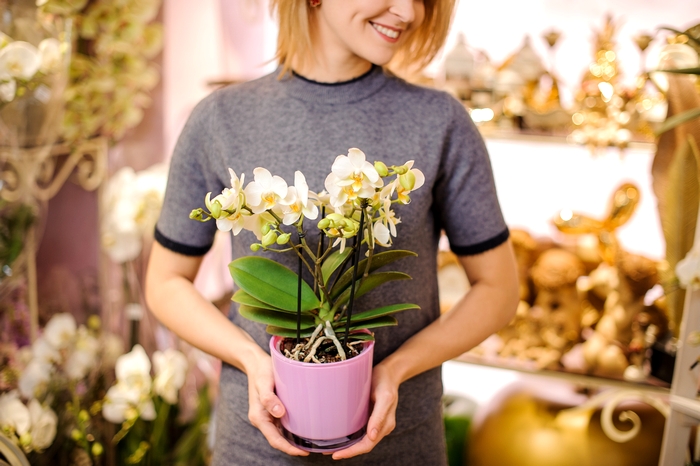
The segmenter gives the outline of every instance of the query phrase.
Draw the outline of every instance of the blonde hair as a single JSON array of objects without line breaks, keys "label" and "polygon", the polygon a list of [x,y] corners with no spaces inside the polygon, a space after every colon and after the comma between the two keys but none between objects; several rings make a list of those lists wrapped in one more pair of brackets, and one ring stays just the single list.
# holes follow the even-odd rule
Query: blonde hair
[{"label": "blonde hair", "polygon": [[[453,14],[456,0],[424,0],[425,10],[425,17],[418,29],[414,30],[389,64],[389,68],[394,71],[403,70],[420,71],[432,61],[443,46],[447,37]],[[309,57],[312,46],[309,17],[311,8],[307,0],[270,0],[270,9],[273,16],[277,18],[279,27],[276,53],[275,58],[282,67],[282,77],[292,70],[292,63],[301,64]]]}]

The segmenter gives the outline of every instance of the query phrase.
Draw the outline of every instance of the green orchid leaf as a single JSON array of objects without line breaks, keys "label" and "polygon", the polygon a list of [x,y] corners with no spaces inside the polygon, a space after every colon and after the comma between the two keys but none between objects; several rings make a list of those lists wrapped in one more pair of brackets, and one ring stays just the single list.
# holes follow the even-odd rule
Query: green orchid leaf
[{"label": "green orchid leaf", "polygon": [[659,135],[691,120],[700,117],[700,107],[677,114],[669,118],[660,126],[656,132],[657,135]]},{"label": "green orchid leaf", "polygon": [[[392,316],[384,316],[355,323],[351,322],[350,331],[357,330],[383,327],[390,326],[395,326],[399,324],[396,318]],[[340,322],[336,322],[333,326],[338,337],[340,340],[342,334],[344,336],[345,325]]]},{"label": "green orchid leaf", "polygon": [[653,70],[653,72],[666,72],[670,73],[681,74],[700,75],[700,67],[695,67],[697,68],[674,69],[661,69]]},{"label": "green orchid leaf", "polygon": [[[232,278],[238,286],[255,299],[279,309],[296,312],[297,308],[297,298],[298,276],[287,268],[269,259],[256,256],[246,256],[235,260],[228,265]],[[319,307],[320,303],[313,291],[306,282],[302,281],[301,306],[301,311],[309,311]]]},{"label": "green orchid leaf", "polygon": [[349,340],[362,341],[375,341],[374,335],[372,334],[360,333],[351,333],[349,337]]},{"label": "green orchid leaf", "polygon": [[[409,280],[412,278],[407,274],[400,272],[392,271],[394,272],[378,272],[368,276],[355,291],[355,298],[358,298],[363,295],[372,290],[378,286],[390,281],[401,280]],[[340,304],[341,305],[347,303],[350,297],[351,287],[347,287],[335,302],[336,305]]]},{"label": "green orchid leaf", "polygon": [[[415,309],[420,309],[419,305],[407,303],[402,303],[400,304],[396,304],[374,309],[373,310],[365,311],[352,315],[352,322],[359,322],[369,320],[374,318],[388,315],[406,310]],[[345,317],[339,321],[344,323],[346,319]]]},{"label": "green orchid leaf", "polygon": [[[263,302],[255,298],[240,288],[232,297],[231,300],[237,303],[245,305],[256,308],[264,309],[287,313],[296,314],[296,310],[292,311],[277,308],[269,304]],[[309,315],[309,311],[302,311],[302,314]]]},{"label": "green orchid leaf", "polygon": [[[240,305],[239,310],[240,315],[248,320],[278,327],[296,330],[297,326],[297,316],[290,313],[252,307],[245,305]],[[311,316],[301,315],[301,329],[315,328],[315,319]]]},{"label": "green orchid leaf", "polygon": [[[380,268],[408,256],[417,256],[417,254],[411,251],[403,250],[390,250],[373,255],[370,267],[369,274]],[[331,295],[331,299],[334,299],[340,295],[349,286],[352,279],[353,270],[351,268],[344,273],[333,287],[330,293]],[[367,262],[367,259],[363,259],[358,266],[358,275],[364,274]]]},{"label": "green orchid leaf", "polygon": [[343,252],[335,251],[328,256],[324,261],[322,267],[322,271],[323,283],[327,284],[331,276],[345,261],[354,250],[351,248],[345,248]]},{"label": "green orchid leaf", "polygon": [[[266,332],[269,334],[283,337],[296,338],[296,329],[290,329],[274,326],[269,324],[266,328]],[[313,332],[313,328],[309,329],[302,329],[300,332],[300,337],[310,337]]]}]

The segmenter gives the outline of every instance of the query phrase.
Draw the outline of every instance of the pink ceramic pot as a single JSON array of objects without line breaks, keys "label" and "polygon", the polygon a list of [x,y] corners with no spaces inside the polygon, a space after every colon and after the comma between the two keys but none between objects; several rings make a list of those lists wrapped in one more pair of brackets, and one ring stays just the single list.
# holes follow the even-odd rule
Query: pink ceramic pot
[{"label": "pink ceramic pot", "polygon": [[345,361],[326,364],[303,363],[289,359],[280,353],[278,346],[283,337],[273,336],[270,343],[276,393],[286,408],[286,413],[281,420],[283,433],[290,442],[307,451],[314,452],[333,452],[347,447],[358,441],[364,436],[369,413],[369,400],[371,383],[374,341],[366,342],[363,351],[357,356]]}]

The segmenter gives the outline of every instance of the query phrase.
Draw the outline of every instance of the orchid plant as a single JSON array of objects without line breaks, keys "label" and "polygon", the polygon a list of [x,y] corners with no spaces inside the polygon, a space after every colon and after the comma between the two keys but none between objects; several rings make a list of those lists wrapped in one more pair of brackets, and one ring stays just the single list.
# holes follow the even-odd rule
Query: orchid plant
[{"label": "orchid plant", "polygon": [[[191,211],[190,218],[203,222],[215,220],[218,229],[238,235],[243,230],[253,231],[258,241],[250,246],[253,251],[289,252],[297,254],[299,266],[297,273],[265,257],[248,256],[235,259],[228,267],[239,289],[232,297],[243,317],[266,325],[269,334],[296,339],[296,345],[284,351],[286,356],[296,360],[319,363],[346,359],[356,354],[355,344],[374,337],[361,330],[398,324],[392,313],[418,308],[416,304],[404,303],[353,313],[354,300],[388,281],[410,279],[410,275],[395,271],[377,272],[379,268],[416,253],[403,250],[375,252],[376,246],[390,247],[400,222],[392,208],[395,203],[409,204],[411,193],[424,184],[424,174],[409,161],[399,166],[388,166],[380,161],[370,164],[361,150],[353,148],[336,158],[324,183],[325,190],[318,193],[310,191],[303,173],[296,170],[293,186],[260,166],[253,171],[254,180],[244,187],[245,173],[240,177],[230,168],[231,185],[214,197],[209,192],[205,199],[206,210],[201,208]],[[315,221],[321,237],[317,248],[312,248],[305,237],[309,234],[303,227],[304,221]],[[304,266],[312,274],[313,282],[310,286],[301,277]],[[324,353],[318,348],[324,345],[338,354]],[[360,260],[362,245],[367,247],[366,257]]]}]

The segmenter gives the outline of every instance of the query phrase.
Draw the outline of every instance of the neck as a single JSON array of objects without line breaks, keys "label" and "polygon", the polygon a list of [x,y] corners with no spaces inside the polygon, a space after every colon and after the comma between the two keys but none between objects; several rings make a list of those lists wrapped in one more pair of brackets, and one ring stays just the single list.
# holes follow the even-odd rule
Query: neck
[{"label": "neck", "polygon": [[324,83],[336,83],[350,80],[362,75],[371,69],[372,63],[348,51],[346,47],[338,46],[329,34],[323,34],[319,31],[318,20],[314,11],[310,18],[310,26],[311,50],[303,59],[292,64],[293,70],[300,75],[311,80]]}]

